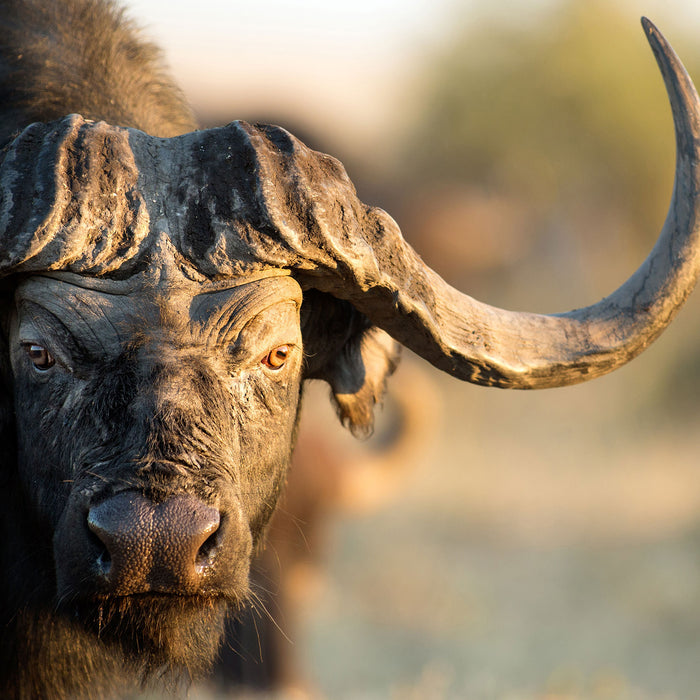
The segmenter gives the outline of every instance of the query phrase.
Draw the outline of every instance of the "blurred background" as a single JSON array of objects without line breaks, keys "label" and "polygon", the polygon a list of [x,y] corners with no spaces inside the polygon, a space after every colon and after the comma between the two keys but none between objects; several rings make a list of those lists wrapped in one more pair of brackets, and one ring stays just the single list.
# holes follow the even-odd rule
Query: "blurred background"
[{"label": "blurred background", "polygon": [[[287,684],[287,696],[305,686],[315,698],[700,699],[700,297],[697,292],[669,330],[632,365],[590,384],[544,392],[501,392],[459,383],[408,357],[393,382],[420,421],[408,456],[385,448],[393,427],[379,428],[376,442],[358,445],[338,428],[323,389],[311,392],[304,433],[323,443],[323,463],[392,459],[392,478],[374,498],[328,498],[319,536],[314,538],[294,613],[270,610],[292,641],[287,643],[297,678]],[[264,4],[229,0],[128,0],[130,13],[160,46],[205,126],[241,119],[280,123],[310,145],[341,158],[364,201],[388,209],[425,260],[458,288],[491,304],[520,310],[558,312],[597,301],[628,277],[650,250],[663,222],[673,181],[674,144],[671,117],[660,76],[638,22],[641,13],[655,20],[698,81],[700,77],[700,5],[693,0],[586,0],[455,1],[443,0],[268,0]]]}]

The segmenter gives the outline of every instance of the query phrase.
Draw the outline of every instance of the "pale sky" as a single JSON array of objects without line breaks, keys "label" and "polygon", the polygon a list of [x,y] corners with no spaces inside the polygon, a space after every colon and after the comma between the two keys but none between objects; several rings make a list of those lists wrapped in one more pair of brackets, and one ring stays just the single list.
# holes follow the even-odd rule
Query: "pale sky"
[{"label": "pale sky", "polygon": [[281,114],[295,121],[301,120],[313,128],[333,134],[338,124],[353,132],[350,138],[371,138],[395,105],[397,88],[418,44],[438,32],[447,0],[356,0],[352,3],[329,0],[268,0],[259,3],[234,0],[202,0],[198,3],[175,0],[127,0],[132,15],[166,51],[172,70],[193,104],[206,107],[223,102],[231,105],[231,119],[253,112],[274,115]]},{"label": "pale sky", "polygon": [[[456,12],[468,17],[496,10],[516,22],[535,21],[538,10],[556,0],[350,0],[266,0],[262,2],[242,0],[125,0],[131,15],[164,50],[176,78],[194,104],[204,108],[224,103],[231,119],[257,114],[285,117],[327,134],[341,133],[361,147],[376,147],[398,110],[412,71],[420,70],[421,58],[449,29]],[[673,42],[673,27],[692,28],[700,36],[700,3],[695,0],[630,0],[622,5],[631,22],[638,24],[641,13],[653,18]]]}]

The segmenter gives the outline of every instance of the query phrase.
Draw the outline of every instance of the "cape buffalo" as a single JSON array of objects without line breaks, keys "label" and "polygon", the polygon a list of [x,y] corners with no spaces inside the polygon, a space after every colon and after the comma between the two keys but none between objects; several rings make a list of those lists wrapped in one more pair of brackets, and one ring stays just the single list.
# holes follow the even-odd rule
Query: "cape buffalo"
[{"label": "cape buffalo", "polygon": [[199,674],[215,659],[227,610],[238,611],[249,597],[249,565],[279,496],[293,447],[303,380],[317,378],[329,383],[341,419],[357,434],[371,429],[373,407],[397,361],[398,342],[458,379],[500,388],[559,387],[599,376],[629,361],[661,333],[692,289],[700,267],[698,233],[699,102],[691,82],[667,43],[649,22],[643,24],[666,82],[677,130],[676,183],[668,217],[656,247],[637,272],[610,296],[587,308],[552,316],[510,312],[482,304],[450,287],[405,243],[395,222],[382,210],[361,204],[340,162],[309,149],[280,127],[239,123],[199,132],[181,96],[165,74],[158,55],[107,0],[1,0],[0,7],[0,274],[2,281],[0,390],[3,484],[1,494],[0,697],[100,697],[158,679]]}]

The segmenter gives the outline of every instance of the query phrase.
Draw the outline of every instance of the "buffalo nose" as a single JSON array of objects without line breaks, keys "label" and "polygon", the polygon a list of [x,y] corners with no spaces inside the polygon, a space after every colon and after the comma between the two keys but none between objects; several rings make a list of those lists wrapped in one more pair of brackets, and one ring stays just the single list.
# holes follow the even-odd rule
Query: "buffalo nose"
[{"label": "buffalo nose", "polygon": [[178,495],[159,503],[154,502],[135,492],[122,492],[91,508],[87,518],[88,527],[95,536],[94,542],[98,552],[95,562],[99,574],[112,594],[121,595],[143,592],[200,593],[208,575],[212,571],[219,542],[220,512],[191,495]]}]

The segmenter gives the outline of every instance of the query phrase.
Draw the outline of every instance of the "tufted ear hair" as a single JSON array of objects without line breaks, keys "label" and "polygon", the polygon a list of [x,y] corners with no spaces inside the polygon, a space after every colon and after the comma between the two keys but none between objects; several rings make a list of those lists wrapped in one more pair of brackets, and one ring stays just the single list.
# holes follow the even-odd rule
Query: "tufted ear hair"
[{"label": "tufted ear hair", "polygon": [[387,379],[397,367],[401,346],[349,303],[315,290],[309,290],[304,293],[301,315],[301,323],[306,365],[304,379],[322,379],[330,385],[334,402],[341,422],[357,437],[366,437],[372,433],[374,420],[373,409],[383,396]]}]

